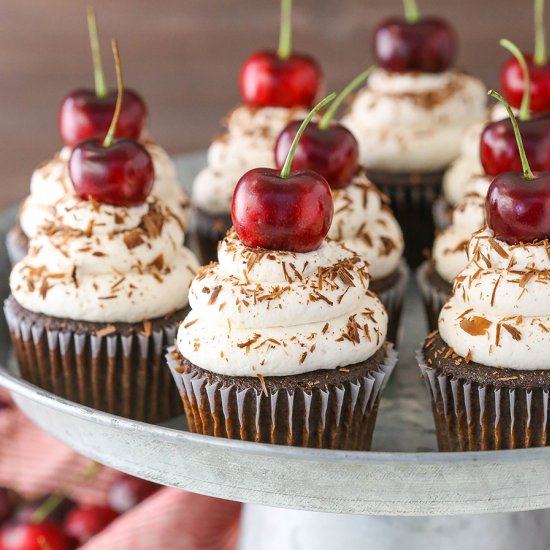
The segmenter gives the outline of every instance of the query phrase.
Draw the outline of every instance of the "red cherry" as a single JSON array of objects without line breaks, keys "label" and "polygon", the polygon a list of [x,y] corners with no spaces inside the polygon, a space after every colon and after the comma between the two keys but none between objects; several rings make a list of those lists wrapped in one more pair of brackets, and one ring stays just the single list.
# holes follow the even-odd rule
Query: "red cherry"
[{"label": "red cherry", "polygon": [[292,54],[287,58],[282,58],[274,51],[261,51],[253,54],[245,62],[241,70],[239,85],[242,98],[245,103],[252,107],[302,107],[311,108],[318,94],[322,84],[322,72],[316,61],[308,55]]},{"label": "red cherry", "polygon": [[[338,189],[347,186],[351,181],[357,170],[359,153],[357,141],[351,132],[339,123],[332,123],[327,129],[321,129],[318,123],[312,121],[306,128],[297,146],[291,166],[291,170],[311,169],[324,177],[332,189]],[[275,155],[277,167],[282,169],[291,146],[302,121],[293,121],[287,125],[278,138],[275,147]]]},{"label": "red cherry", "polygon": [[[550,112],[550,61],[543,65],[536,65],[533,59],[533,55],[529,53],[524,53],[528,68],[531,82],[531,113],[538,113]],[[514,107],[519,108],[522,101],[524,90],[524,81],[523,72],[519,63],[513,56],[506,61],[501,71],[500,78],[500,84],[503,96]]]},{"label": "red cherry", "polygon": [[[510,118],[496,122],[490,123],[483,130],[480,142],[480,159],[486,173],[492,177],[507,171],[522,172],[522,165],[516,142],[512,123]],[[541,171],[550,170],[550,115],[518,122],[528,160],[533,171]]]},{"label": "red cherry", "polygon": [[66,535],[76,542],[78,546],[81,546],[109,525],[112,521],[118,517],[117,512],[106,506],[94,505],[80,506],[72,510],[67,517],[64,523],[64,528]]},{"label": "red cherry", "polygon": [[[64,144],[72,147],[87,139],[104,137],[108,130],[114,114],[117,95],[116,90],[110,90],[105,97],[98,97],[92,89],[79,89],[72,92],[64,99],[59,112],[59,131]],[[115,134],[116,137],[125,137],[135,139],[140,139],[146,126],[147,110],[144,101],[136,92],[127,89],[123,93],[121,110]]]},{"label": "red cherry", "polygon": [[31,523],[10,525],[3,528],[0,532],[0,550],[69,550],[71,546],[67,537],[64,533],[61,527],[56,524],[47,522],[38,524]]},{"label": "red cherry", "polygon": [[424,17],[413,22],[401,17],[393,17],[381,23],[374,32],[374,54],[378,65],[389,71],[399,72],[418,71],[430,73],[437,73],[445,71],[452,66],[455,56],[457,39],[453,29],[445,20],[435,17]]},{"label": "red cherry", "polygon": [[91,198],[99,202],[119,206],[134,206],[144,203],[152,188],[154,179],[154,169],[151,157],[142,144],[130,139],[120,139],[105,147],[101,139],[92,139],[80,143],[73,151],[69,160],[69,173],[77,195],[83,199]]},{"label": "red cherry", "polygon": [[160,486],[152,482],[122,473],[113,483],[110,488],[108,496],[108,501],[111,508],[119,513],[123,513],[129,510],[159,490]]}]

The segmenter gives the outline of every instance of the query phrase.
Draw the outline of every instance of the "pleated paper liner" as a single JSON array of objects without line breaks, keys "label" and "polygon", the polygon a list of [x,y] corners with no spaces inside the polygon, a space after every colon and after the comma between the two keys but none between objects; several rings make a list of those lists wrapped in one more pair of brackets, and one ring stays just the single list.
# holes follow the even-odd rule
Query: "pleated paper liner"
[{"label": "pleated paper liner", "polygon": [[447,200],[442,194],[435,201],[433,205],[432,213],[434,221],[435,227],[437,230],[441,230],[445,229],[451,225],[452,221],[452,212],[453,208]]},{"label": "pleated paper liner", "polygon": [[90,323],[69,321],[30,312],[22,308],[11,295],[4,304],[4,310],[16,356],[23,379],[57,395],[87,406],[125,417],[155,423],[181,414],[181,402],[164,362],[165,347],[173,343],[179,323],[185,316],[187,310],[181,310],[164,319],[160,318],[147,323],[125,324]]},{"label": "pleated paper liner", "polygon": [[227,232],[232,226],[232,221],[231,214],[211,214],[198,208],[194,208],[192,216],[193,216],[192,226],[196,245],[194,248],[196,250],[203,265],[207,264],[213,261],[217,261],[217,252],[218,244],[225,236]]},{"label": "pleated paper liner", "polygon": [[403,231],[405,242],[405,257],[409,266],[414,269],[424,260],[424,250],[431,249],[434,237],[434,223],[432,215],[433,204],[440,193],[444,171],[440,172],[424,174],[394,174],[375,171],[367,169],[366,175],[381,191],[391,199],[391,207]]},{"label": "pleated paper liner", "polygon": [[[440,276],[434,273],[434,267],[432,261],[426,261],[416,270],[416,280],[420,290],[426,314],[429,330],[431,332],[438,329],[438,320],[441,310],[452,294],[452,285],[443,280]],[[434,280],[435,276],[440,277],[436,284]],[[449,288],[444,288],[446,283]]]},{"label": "pleated paper liner", "polygon": [[294,376],[257,378],[224,376],[203,370],[183,358],[175,347],[170,348],[166,357],[182,399],[190,430],[196,433],[241,440],[317,448],[368,450],[371,444],[380,398],[397,361],[397,353],[387,344],[369,360],[341,369],[321,370]]},{"label": "pleated paper liner", "polygon": [[24,258],[27,253],[29,242],[28,238],[24,233],[20,225],[16,223],[9,231],[6,236],[6,249],[10,263],[13,267],[18,262]]},{"label": "pleated paper liner", "polygon": [[369,288],[376,294],[385,307],[388,313],[388,326],[386,339],[398,348],[399,332],[401,318],[409,277],[409,269],[405,260],[402,260],[398,266],[394,276],[390,275],[392,279],[391,284],[385,288],[382,281],[371,280]]},{"label": "pleated paper liner", "polygon": [[[524,375],[533,376],[533,371],[515,371],[515,375],[508,369],[493,383],[443,373],[439,368],[427,364],[423,350],[418,350],[417,359],[431,399],[439,451],[465,451],[496,450],[547,446],[549,442],[548,408],[549,404],[549,386],[528,387],[516,384],[518,377]],[[471,369],[484,369],[488,368],[481,365],[470,364]]]}]

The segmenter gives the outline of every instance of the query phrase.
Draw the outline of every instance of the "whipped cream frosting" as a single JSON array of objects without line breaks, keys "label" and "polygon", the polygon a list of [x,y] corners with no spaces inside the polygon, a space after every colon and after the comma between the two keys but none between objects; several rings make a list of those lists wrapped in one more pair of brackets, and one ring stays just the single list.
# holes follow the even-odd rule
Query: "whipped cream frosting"
[{"label": "whipped cream frosting", "polygon": [[342,121],[355,135],[360,145],[360,161],[370,169],[394,173],[431,172],[442,170],[459,155],[463,133],[472,122],[486,119],[486,89],[481,81],[457,70],[435,74],[421,73],[391,73],[379,68],[371,74],[366,87],[359,92],[352,103],[349,111]]},{"label": "whipped cream frosting", "polygon": [[[65,145],[52,159],[41,164],[35,169],[31,178],[30,194],[25,200],[20,210],[19,221],[23,231],[28,238],[32,237],[42,230],[51,221],[55,211],[55,204],[66,195],[74,194],[74,189],[68,173],[68,163],[71,153],[71,149]],[[174,164],[164,149],[150,141],[144,144],[152,158],[155,172],[155,179],[151,195],[161,199],[169,205],[175,215],[179,217],[183,224],[187,226],[190,210],[190,201],[181,184],[178,180]]]},{"label": "whipped cream frosting", "polygon": [[369,278],[366,263],[340,243],[326,239],[317,250],[306,253],[296,253],[247,248],[241,242],[232,230],[220,245],[219,262],[203,267],[190,286],[189,300],[192,310],[180,326],[176,342],[181,354],[197,366],[220,374],[234,376],[275,376],[294,375],[321,369],[333,369],[363,361],[373,355],[384,343],[387,329],[387,314],[381,302],[368,290]]},{"label": "whipped cream frosting", "polygon": [[125,208],[81,200],[74,195],[66,195],[55,204],[53,219],[45,229],[31,238],[29,254],[13,268],[10,278],[10,288],[17,302],[27,310],[56,317],[91,322],[123,322],[132,323],[164,316],[186,306],[189,283],[198,269],[198,262],[191,251],[182,246],[184,234],[182,223],[163,202],[151,196],[143,205]]},{"label": "whipped cream frosting", "polygon": [[550,369],[550,363],[550,253],[550,242],[546,240],[530,244],[511,245],[497,239],[489,228],[483,228],[472,237],[469,246],[470,263],[456,279],[453,294],[441,312],[439,320],[439,330],[442,338],[458,354],[467,359],[487,366],[523,370]]},{"label": "whipped cream frosting", "polygon": [[193,185],[193,203],[204,211],[214,214],[230,214],[234,188],[242,175],[251,169],[258,167],[275,168],[274,149],[275,143],[280,133],[290,121],[306,116],[307,112],[302,109],[291,109],[279,107],[252,108],[247,106],[240,106],[230,113],[226,120],[227,132],[213,141],[209,148],[207,156],[208,166],[197,175]]},{"label": "whipped cream frosting", "polygon": [[368,265],[369,273],[373,279],[379,279],[387,276],[394,272],[397,268],[403,253],[404,243],[402,231],[389,206],[388,201],[366,177],[363,173],[359,173],[347,187],[333,191],[334,209],[333,221],[328,236],[332,239],[340,241],[348,248],[358,254]]}]

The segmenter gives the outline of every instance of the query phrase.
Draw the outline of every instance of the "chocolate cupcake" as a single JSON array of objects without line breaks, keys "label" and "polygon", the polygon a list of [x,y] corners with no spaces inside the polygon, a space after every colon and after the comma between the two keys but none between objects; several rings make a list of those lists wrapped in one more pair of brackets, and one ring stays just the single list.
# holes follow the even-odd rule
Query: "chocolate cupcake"
[{"label": "chocolate cupcake", "polygon": [[192,283],[189,296],[191,311],[178,330],[177,344],[166,356],[181,397],[192,432],[244,440],[323,448],[369,449],[381,393],[396,363],[396,352],[386,343],[387,315],[382,304],[368,289],[369,277],[366,263],[342,244],[331,240],[324,240],[318,249],[301,253],[246,247],[232,230],[222,242],[219,251],[219,261],[201,269]]},{"label": "chocolate cupcake", "polygon": [[459,154],[463,132],[475,121],[484,119],[486,98],[484,86],[480,81],[458,70],[450,69],[439,72],[424,72],[414,71],[392,72],[378,68],[370,77],[366,87],[357,94],[342,122],[353,132],[360,144],[360,162],[366,166],[368,178],[385,194],[390,197],[393,210],[402,227],[406,242],[405,253],[409,265],[416,268],[423,259],[423,251],[431,247],[434,229],[432,211],[435,199],[439,196],[445,169]]},{"label": "chocolate cupcake", "polygon": [[547,422],[550,385],[550,317],[548,313],[548,288],[550,268],[550,244],[547,239],[525,244],[510,244],[497,238],[492,230],[484,228],[473,236],[469,246],[470,263],[457,278],[452,296],[442,310],[439,320],[439,331],[430,334],[418,356],[420,367],[431,397],[440,451],[484,450],[546,446],[549,441],[550,428]]},{"label": "chocolate cupcake", "polygon": [[422,296],[426,311],[430,331],[436,330],[440,311],[451,295],[454,281],[457,276],[468,265],[468,244],[473,234],[485,225],[485,198],[473,192],[464,197],[453,211],[452,224],[446,229],[437,234],[430,259],[425,261],[417,270],[417,280]]},{"label": "chocolate cupcake", "polygon": [[33,383],[62,397],[115,414],[152,422],[168,418],[178,413],[178,397],[167,383],[163,361],[164,347],[173,341],[179,323],[186,314],[188,284],[199,266],[193,254],[182,245],[184,233],[180,220],[163,202],[151,196],[144,204],[130,207],[116,206],[80,199],[69,193],[55,204],[51,218],[42,231],[31,238],[28,255],[14,267],[10,279],[11,295],[5,303],[5,314],[22,376]]}]

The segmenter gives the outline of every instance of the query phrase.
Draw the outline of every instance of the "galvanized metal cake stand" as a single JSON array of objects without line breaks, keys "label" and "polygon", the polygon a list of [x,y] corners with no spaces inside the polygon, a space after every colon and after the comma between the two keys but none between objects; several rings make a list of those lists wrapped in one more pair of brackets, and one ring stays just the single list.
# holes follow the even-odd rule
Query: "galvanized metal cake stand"
[{"label": "galvanized metal cake stand", "polygon": [[[522,546],[530,550],[546,549],[550,529],[550,492],[550,448],[489,452],[437,453],[429,399],[414,359],[414,351],[427,332],[417,290],[412,282],[407,301],[399,364],[383,398],[371,452],[328,451],[248,443],[190,434],[182,416],[165,425],[151,425],[114,416],[61,399],[21,379],[13,359],[5,322],[0,321],[0,384],[10,390],[18,406],[31,420],[71,448],[101,463],[162,484],[245,503],[240,544],[241,550],[298,549],[302,550],[365,549],[464,549],[481,548],[505,550]],[[205,161],[203,153],[177,159],[183,181],[188,183]],[[6,253],[2,250],[0,296],[7,297],[9,268]],[[2,242],[15,217],[14,208],[0,217],[0,237]]]}]

